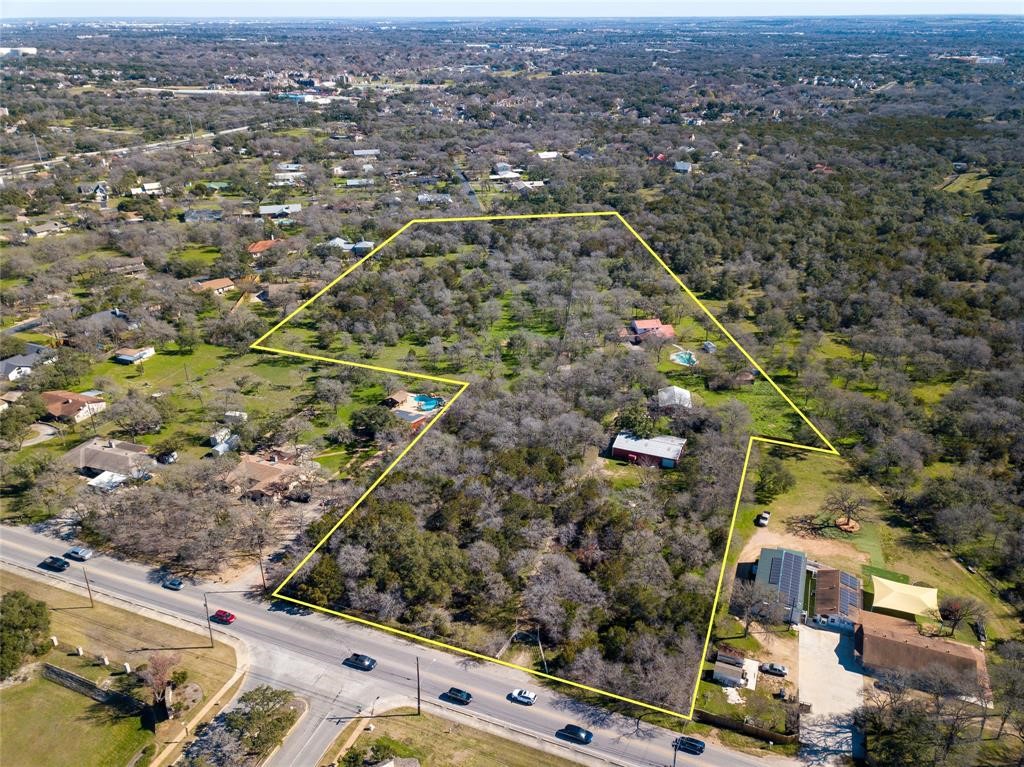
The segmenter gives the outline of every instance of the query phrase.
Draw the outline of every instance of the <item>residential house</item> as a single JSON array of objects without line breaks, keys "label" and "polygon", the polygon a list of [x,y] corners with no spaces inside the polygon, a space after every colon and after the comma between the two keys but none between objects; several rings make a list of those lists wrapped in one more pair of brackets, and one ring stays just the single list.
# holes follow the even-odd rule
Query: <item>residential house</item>
[{"label": "residential house", "polygon": [[273,218],[282,218],[302,211],[302,206],[299,202],[292,204],[266,205],[260,205],[258,209],[259,216],[265,216]]},{"label": "residential house", "polygon": [[222,443],[227,442],[232,435],[231,429],[227,427],[221,427],[212,433],[209,437],[209,442],[212,447]]},{"label": "residential house", "polygon": [[183,215],[183,221],[188,224],[209,223],[220,222],[223,218],[223,211],[219,209],[189,209]]},{"label": "residential house", "polygon": [[353,156],[358,157],[375,157],[380,155],[380,149],[357,149],[353,151]]},{"label": "residential house", "polygon": [[713,675],[713,679],[724,686],[743,687],[747,685],[748,678],[744,665],[744,657],[720,650],[717,652]]},{"label": "residential house", "polygon": [[275,247],[286,240],[272,239],[268,240],[262,240],[252,243],[247,246],[247,252],[252,256],[256,257]]},{"label": "residential house", "polygon": [[136,257],[134,258],[120,258],[113,262],[107,267],[107,271],[114,274],[129,276],[137,276],[148,272],[143,257]]},{"label": "residential house", "polygon": [[626,460],[631,463],[643,466],[659,466],[663,468],[675,468],[679,461],[686,445],[686,439],[670,435],[661,435],[648,438],[641,438],[624,431],[617,434],[612,444],[611,453],[612,457]]},{"label": "residential house", "polygon": [[107,408],[107,403],[102,399],[97,397],[74,393],[64,390],[42,391],[41,397],[49,417],[55,420],[72,423],[81,423]]},{"label": "residential house", "polygon": [[299,163],[278,162],[276,166],[278,171],[287,172],[301,172],[304,170],[304,166]]},{"label": "residential house", "polygon": [[852,631],[863,606],[861,584],[860,579],[849,573],[833,569],[819,569],[815,575],[814,605],[813,612],[817,624],[845,631]]},{"label": "residential house", "polygon": [[452,198],[450,194],[432,193],[421,193],[417,195],[417,202],[420,204],[447,205],[452,204]]},{"label": "residential house", "polygon": [[248,414],[244,411],[226,411],[222,420],[226,424],[233,425],[248,422]]},{"label": "residential house", "polygon": [[124,441],[100,437],[96,437],[66,453],[63,460],[73,466],[82,474],[93,479],[89,485],[97,489],[109,492],[130,479],[147,479],[156,464],[145,446]]},{"label": "residential house", "polygon": [[65,231],[68,227],[61,223],[51,221],[29,227],[27,232],[30,237],[41,238],[60,233]]},{"label": "residential house", "polygon": [[232,433],[228,438],[221,442],[214,444],[209,452],[203,457],[217,457],[233,451],[237,450],[240,444],[240,437]]},{"label": "residential house", "polygon": [[375,248],[375,242],[362,240],[353,245],[352,251],[354,255],[361,257],[369,254]]},{"label": "residential house", "polygon": [[657,393],[657,400],[659,408],[678,407],[683,407],[688,408],[692,407],[692,394],[687,390],[677,386],[670,386],[659,390]]},{"label": "residential house", "polygon": [[795,624],[800,622],[804,601],[806,565],[806,555],[798,551],[782,548],[763,548],[756,566],[755,583],[779,593],[779,602],[786,608],[784,618],[788,623]]},{"label": "residential house", "polygon": [[345,182],[345,187],[364,187],[373,186],[376,181],[372,178],[348,178]]},{"label": "residential house", "polygon": [[39,344],[27,343],[25,353],[12,356],[0,361],[0,378],[10,381],[18,380],[30,374],[33,369],[43,364],[48,364],[52,362],[56,353],[53,349]]},{"label": "residential house", "polygon": [[854,642],[855,656],[867,671],[876,673],[882,671],[921,672],[933,666],[940,666],[966,676],[982,685],[988,685],[987,667],[984,653],[979,649],[944,638],[922,636],[915,622],[866,611],[862,611],[854,629]]},{"label": "residential house", "polygon": [[116,350],[113,355],[113,360],[119,364],[132,365],[138,364],[154,356],[156,354],[154,347],[148,347],[137,348],[123,347]]},{"label": "residential house", "polygon": [[555,159],[559,157],[559,153],[556,151],[537,151],[537,157],[542,160],[550,160]]},{"label": "residential house", "polygon": [[139,322],[131,320],[127,313],[115,307],[111,309],[98,312],[88,316],[76,319],[76,325],[80,333],[86,335],[108,337],[116,337],[127,331],[134,330],[139,327]]},{"label": "residential house", "polygon": [[141,186],[130,188],[130,195],[133,197],[147,196],[152,197],[158,197],[164,194],[161,182],[142,183]]},{"label": "residential house", "polygon": [[[193,283],[192,288],[193,292],[212,292],[216,295],[222,295],[232,290],[235,286],[233,280],[227,277],[221,277]],[[249,253],[254,253],[250,249]],[[271,242],[277,242],[272,240]]]},{"label": "residential house", "polygon": [[279,499],[295,486],[301,477],[302,471],[294,464],[295,454],[287,455],[279,451],[272,451],[266,458],[250,454],[242,455],[238,464],[224,476],[225,482],[232,487],[234,492],[250,500]]},{"label": "residential house", "polygon": [[620,330],[619,336],[634,344],[638,344],[645,340],[658,338],[665,339],[671,339],[675,337],[674,327],[669,324],[664,324],[657,318],[633,320],[627,328]]}]

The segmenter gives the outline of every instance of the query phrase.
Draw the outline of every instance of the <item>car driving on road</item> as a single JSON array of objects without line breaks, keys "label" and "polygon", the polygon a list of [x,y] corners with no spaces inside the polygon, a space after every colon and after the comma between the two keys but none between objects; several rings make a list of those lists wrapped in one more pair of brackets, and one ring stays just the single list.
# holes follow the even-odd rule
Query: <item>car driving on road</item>
[{"label": "car driving on road", "polygon": [[510,695],[510,699],[514,702],[527,706],[531,706],[535,704],[537,697],[536,693],[523,689],[514,689]]},{"label": "car driving on road", "polygon": [[234,614],[224,610],[219,609],[211,616],[211,620],[222,624],[229,625],[236,621],[236,617]]},{"label": "car driving on road", "polygon": [[183,589],[184,583],[181,578],[173,577],[169,577],[162,582],[162,586],[167,589],[175,591],[179,591]]},{"label": "car driving on road", "polygon": [[706,748],[706,744],[702,741],[696,738],[688,736],[678,736],[673,743],[673,747],[677,750],[696,755],[702,754]]},{"label": "car driving on road", "polygon": [[362,671],[371,671],[376,667],[377,663],[376,659],[364,654],[354,653],[343,661],[343,665]]},{"label": "car driving on road", "polygon": [[444,695],[444,697],[453,702],[463,705],[468,705],[472,699],[472,694],[465,690],[455,687],[451,687]]},{"label": "car driving on road", "polygon": [[582,745],[587,745],[591,743],[593,739],[593,733],[590,731],[578,725],[572,724],[568,724],[555,734]]},{"label": "car driving on road", "polygon": [[62,572],[68,569],[72,565],[67,560],[56,556],[49,556],[38,565],[43,568],[58,572]]},{"label": "car driving on road", "polygon": [[94,551],[89,548],[81,546],[76,546],[68,550],[64,555],[65,558],[72,559],[83,562],[88,560],[94,555]]}]

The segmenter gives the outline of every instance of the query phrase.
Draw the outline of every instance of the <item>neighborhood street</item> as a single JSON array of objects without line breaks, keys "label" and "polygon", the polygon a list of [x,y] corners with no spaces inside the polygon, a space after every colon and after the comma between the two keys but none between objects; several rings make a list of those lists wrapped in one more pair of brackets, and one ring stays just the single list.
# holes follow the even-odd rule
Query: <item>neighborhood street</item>
[{"label": "neighborhood street", "polygon": [[[144,608],[157,618],[187,623],[200,633],[206,630],[203,596],[206,590],[210,610],[227,609],[239,617],[229,629],[215,628],[216,633],[233,637],[245,646],[239,662],[247,663],[246,689],[263,683],[290,689],[308,701],[310,710],[270,762],[275,767],[318,765],[325,750],[353,717],[416,703],[416,658],[420,661],[423,708],[466,724],[498,732],[503,736],[587,764],[614,764],[635,767],[660,767],[673,764],[672,742],[674,732],[644,725],[638,734],[634,722],[553,694],[524,673],[440,651],[318,613],[295,611],[282,602],[270,604],[250,597],[252,584],[190,584],[179,593],[163,589],[147,567],[99,556],[85,564],[95,596],[127,607]],[[46,556],[63,553],[68,544],[23,528],[3,527],[0,531],[0,563],[20,573],[63,584],[84,585],[83,568],[79,564],[62,574],[47,573],[36,566]],[[675,764],[720,767],[795,764],[795,760],[747,755],[710,743],[701,758],[678,754]],[[595,732],[592,745],[578,748],[555,738],[555,732],[568,723],[580,723]],[[353,652],[368,653],[380,661],[375,671],[364,673],[343,667],[340,661]],[[438,699],[453,684],[474,694],[473,703],[463,711]],[[524,686],[540,693],[537,706],[521,707],[506,700],[510,690]]]}]

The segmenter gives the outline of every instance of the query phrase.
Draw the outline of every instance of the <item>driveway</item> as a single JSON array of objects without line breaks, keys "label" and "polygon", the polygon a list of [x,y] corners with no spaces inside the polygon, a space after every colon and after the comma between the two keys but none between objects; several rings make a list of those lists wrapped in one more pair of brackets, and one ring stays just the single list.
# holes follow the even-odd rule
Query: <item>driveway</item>
[{"label": "driveway", "polygon": [[25,439],[22,443],[22,447],[26,447],[41,443],[57,436],[58,432],[54,427],[46,424],[38,423],[34,423],[30,425],[32,436]]},{"label": "driveway", "polygon": [[862,704],[864,678],[854,655],[854,642],[852,634],[844,633],[801,625],[798,629],[799,639],[799,698],[802,703],[810,704],[812,710],[801,717],[800,730],[801,742],[806,744],[800,755],[806,763],[820,765],[839,763],[843,756],[853,754],[855,739],[851,713]]}]

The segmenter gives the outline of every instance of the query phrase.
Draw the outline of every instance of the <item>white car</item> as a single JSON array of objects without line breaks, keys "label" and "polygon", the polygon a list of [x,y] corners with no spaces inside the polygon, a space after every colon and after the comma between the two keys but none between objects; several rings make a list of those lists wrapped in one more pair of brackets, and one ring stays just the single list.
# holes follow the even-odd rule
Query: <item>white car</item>
[{"label": "white car", "polygon": [[517,689],[512,691],[510,698],[513,702],[528,706],[532,706],[536,702],[537,694],[524,689]]},{"label": "white car", "polygon": [[67,551],[64,556],[68,558],[83,562],[89,560],[94,555],[94,551],[89,548],[81,546],[75,546]]}]

